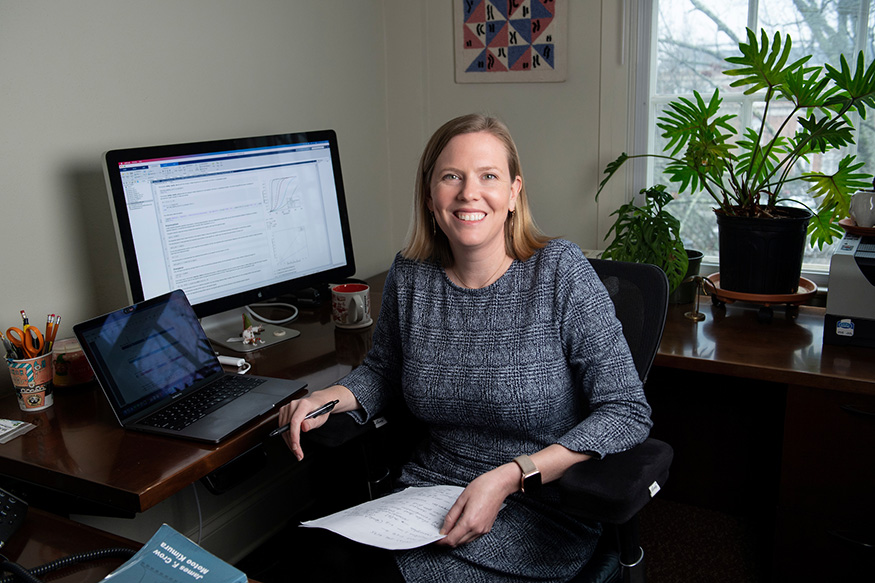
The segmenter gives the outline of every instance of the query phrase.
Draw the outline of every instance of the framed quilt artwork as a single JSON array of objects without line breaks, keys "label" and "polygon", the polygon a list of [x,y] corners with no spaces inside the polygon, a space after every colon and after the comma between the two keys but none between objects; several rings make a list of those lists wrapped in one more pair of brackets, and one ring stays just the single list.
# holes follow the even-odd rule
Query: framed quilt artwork
[{"label": "framed quilt artwork", "polygon": [[566,77],[566,0],[454,0],[456,83],[520,82],[563,82]]}]

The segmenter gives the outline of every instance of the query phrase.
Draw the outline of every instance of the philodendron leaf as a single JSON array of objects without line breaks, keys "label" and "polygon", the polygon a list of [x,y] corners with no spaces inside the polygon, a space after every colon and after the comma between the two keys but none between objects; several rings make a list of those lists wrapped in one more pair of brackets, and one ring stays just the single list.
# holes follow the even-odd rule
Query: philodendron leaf
[{"label": "philodendron leaf", "polygon": [[857,190],[869,188],[871,176],[865,173],[856,172],[866,164],[864,162],[854,163],[856,157],[849,155],[840,161],[837,171],[831,175],[822,173],[807,173],[802,175],[802,180],[810,184],[809,191],[815,198],[823,197],[819,204],[819,208],[831,209],[832,214],[840,219],[848,215],[850,198]]},{"label": "philodendron leaf", "polygon": [[600,182],[599,188],[594,199],[598,202],[598,196],[606,184],[610,179],[628,159],[628,155],[624,152],[615,160],[607,165],[604,172],[607,176]]},{"label": "philodendron leaf", "polygon": [[732,64],[741,65],[739,69],[730,69],[723,71],[726,75],[742,77],[731,83],[732,87],[750,86],[744,92],[749,95],[764,89],[772,89],[782,83],[788,72],[800,67],[811,58],[810,54],[788,65],[786,63],[791,52],[792,42],[790,36],[785,36],[786,42],[782,42],[780,31],[775,33],[770,49],[769,39],[764,29],[761,30],[761,44],[758,45],[756,36],[752,30],[747,29],[748,43],[739,43],[739,49],[743,55],[729,57],[724,60]]}]

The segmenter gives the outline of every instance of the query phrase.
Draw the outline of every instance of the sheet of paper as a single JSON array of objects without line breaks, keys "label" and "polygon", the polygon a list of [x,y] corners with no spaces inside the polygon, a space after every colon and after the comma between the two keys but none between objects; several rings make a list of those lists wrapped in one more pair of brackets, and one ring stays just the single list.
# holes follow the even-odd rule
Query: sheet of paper
[{"label": "sheet of paper", "polygon": [[367,502],[322,518],[302,523],[302,526],[325,528],[352,540],[373,546],[395,550],[419,547],[443,538],[439,530],[448,511],[462,492],[463,487],[443,485],[418,488],[408,488],[400,492]]}]

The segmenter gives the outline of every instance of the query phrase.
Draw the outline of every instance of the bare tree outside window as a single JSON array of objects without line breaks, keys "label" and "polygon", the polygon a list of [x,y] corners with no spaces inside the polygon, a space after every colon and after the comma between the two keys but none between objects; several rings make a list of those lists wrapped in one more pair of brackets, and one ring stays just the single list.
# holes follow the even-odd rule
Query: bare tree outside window
[{"label": "bare tree outside window", "polygon": [[[853,63],[861,49],[870,61],[875,53],[875,17],[871,0],[653,0],[656,31],[655,55],[652,54],[650,104],[651,131],[649,152],[661,152],[665,142],[658,134],[655,123],[668,102],[679,96],[691,96],[694,90],[706,97],[719,87],[724,110],[737,116],[733,123],[743,127],[761,123],[763,111],[761,99],[757,95],[745,96],[741,89],[729,87],[734,79],[721,72],[727,68],[726,57],[738,54],[738,43],[746,38],[745,28],[765,29],[770,37],[777,31],[791,37],[793,46],[791,61],[807,54],[814,55],[809,64],[838,63],[840,53]],[[685,194],[678,197],[667,207],[682,223],[681,233],[688,246],[701,250],[708,256],[717,257],[717,229],[712,200],[705,192],[692,196]],[[852,121],[857,129],[857,160],[866,163],[862,171],[875,175],[875,120],[857,118]],[[832,248],[814,249],[808,247],[805,260],[805,269],[827,270]],[[835,152],[821,158],[812,158],[811,163],[831,171],[846,152]],[[659,160],[654,160],[648,170],[648,185],[665,182]],[[794,182],[794,198],[806,199],[803,182]],[[809,170],[804,164],[798,164],[797,172]],[[797,130],[791,126],[783,131],[792,134]]]}]

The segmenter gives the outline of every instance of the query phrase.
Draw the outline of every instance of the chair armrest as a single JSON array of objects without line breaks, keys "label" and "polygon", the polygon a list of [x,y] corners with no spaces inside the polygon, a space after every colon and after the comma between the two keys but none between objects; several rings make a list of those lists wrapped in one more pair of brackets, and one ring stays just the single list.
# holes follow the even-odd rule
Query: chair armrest
[{"label": "chair armrest", "polygon": [[335,414],[329,416],[325,423],[318,428],[301,434],[303,440],[330,448],[339,447],[375,430],[375,425],[373,421],[361,425],[349,414]]},{"label": "chair armrest", "polygon": [[599,460],[594,459],[576,464],[567,470],[559,482],[562,505],[567,512],[585,519],[622,525],[638,513],[666,482],[674,450],[666,443],[649,437],[642,443],[624,452],[609,455]]},{"label": "chair armrest", "polygon": [[302,439],[326,447],[340,447],[361,437],[371,435],[371,439],[378,435],[387,436],[385,446],[401,450],[411,450],[413,446],[425,436],[424,429],[414,418],[404,405],[395,403],[389,406],[378,415],[366,423],[360,425],[351,414],[331,414],[325,424],[316,429],[302,434]]}]

